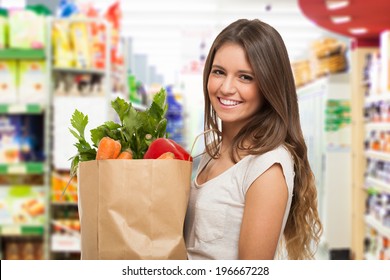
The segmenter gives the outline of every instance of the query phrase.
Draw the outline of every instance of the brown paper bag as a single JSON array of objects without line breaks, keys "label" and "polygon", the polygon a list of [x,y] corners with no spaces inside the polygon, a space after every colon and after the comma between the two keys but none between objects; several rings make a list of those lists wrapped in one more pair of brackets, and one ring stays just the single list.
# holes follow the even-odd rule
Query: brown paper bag
[{"label": "brown paper bag", "polygon": [[189,196],[192,162],[179,160],[105,160],[80,162],[78,170],[79,210],[81,230],[81,259],[157,259],[161,260],[170,259],[186,259],[187,255],[183,235],[184,222]]}]

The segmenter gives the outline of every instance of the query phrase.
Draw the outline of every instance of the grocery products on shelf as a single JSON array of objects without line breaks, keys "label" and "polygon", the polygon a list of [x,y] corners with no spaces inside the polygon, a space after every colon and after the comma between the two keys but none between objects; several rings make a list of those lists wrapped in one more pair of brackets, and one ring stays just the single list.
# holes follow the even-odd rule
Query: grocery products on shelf
[{"label": "grocery products on shelf", "polygon": [[0,115],[0,162],[3,163],[38,162],[43,162],[46,158],[44,150],[44,119],[43,115],[14,114],[16,115]]},{"label": "grocery products on shelf", "polygon": [[388,32],[384,32],[381,36],[380,48],[366,54],[364,62],[363,79],[363,85],[365,88],[365,101],[363,111],[365,126],[365,137],[364,141],[365,155],[365,187],[367,194],[366,199],[365,218],[366,228],[364,253],[366,259],[373,259],[390,260],[390,254],[389,244],[390,234],[390,139],[390,120],[389,116],[390,108],[390,96],[387,85],[390,80],[389,75],[383,75],[383,73],[387,73],[389,52],[388,46],[390,38]]},{"label": "grocery products on shelf", "polygon": [[9,48],[26,49],[44,49],[47,43],[46,40],[46,15],[50,15],[50,11],[42,5],[34,5],[30,6],[27,6],[26,9],[11,9],[8,11],[9,41]]},{"label": "grocery products on shelf", "polygon": [[53,95],[57,97],[58,96],[78,97],[85,96],[99,96],[104,97],[105,94],[104,89],[105,82],[102,73],[77,72],[73,72],[69,70],[61,70],[57,69],[53,75],[54,86]]},{"label": "grocery products on shelf", "polygon": [[27,186],[12,186],[8,187],[2,186],[0,189],[0,226],[19,225],[26,225],[30,226],[34,225],[43,226],[45,222],[44,214],[46,210],[45,200],[45,191],[43,187]]},{"label": "grocery products on shelf", "polygon": [[313,41],[310,47],[311,58],[291,62],[292,69],[294,76],[296,87],[300,87],[317,79],[326,75],[348,71],[348,59],[346,53],[348,49],[345,43],[335,38],[329,37]]},{"label": "grocery products on shelf", "polygon": [[47,50],[49,43],[47,39],[47,31],[49,10],[44,5],[32,5],[22,9],[15,9],[3,10],[0,22],[0,116],[0,244],[0,259],[44,259],[48,257],[45,251],[45,237],[48,233],[46,229],[48,211],[47,198],[50,190],[47,176],[49,168],[48,148],[50,144],[48,137],[49,122],[48,111],[49,103]]},{"label": "grocery products on shelf", "polygon": [[68,204],[61,206],[58,204],[53,207],[52,213],[50,241],[51,255],[60,255],[65,252],[70,253],[76,254],[80,253],[80,241],[80,224],[78,211],[77,204],[71,205]]},{"label": "grocery products on shelf", "polygon": [[57,203],[61,206],[61,203],[67,204],[71,203],[72,204],[77,204],[78,200],[77,177],[73,177],[72,180],[69,172],[64,172],[54,171],[52,175],[52,179],[51,202],[53,203]]},{"label": "grocery products on shelf", "polygon": [[172,85],[166,87],[167,94],[167,98],[168,108],[166,118],[167,116],[167,131],[168,137],[183,146],[185,146],[185,142],[183,132],[184,134],[184,117],[183,104],[179,100],[178,96],[174,93]]},{"label": "grocery products on shelf", "polygon": [[315,78],[315,74],[313,70],[312,69],[311,61],[307,59],[308,60],[295,61],[291,63],[295,81],[296,87],[300,87],[314,80]]},{"label": "grocery products on shelf", "polygon": [[1,247],[4,248],[3,259],[8,260],[40,260],[44,259],[44,243],[41,237],[31,236],[25,237],[23,238],[11,236],[2,238]]},{"label": "grocery products on shelf", "polygon": [[364,243],[365,258],[368,260],[390,260],[390,242],[389,237],[381,235],[380,233],[373,228],[367,228],[366,231]]},{"label": "grocery products on shelf", "polygon": [[348,67],[346,53],[347,49],[346,44],[335,38],[328,37],[319,40],[315,40],[312,44],[311,49],[314,57],[313,61],[315,65],[316,76],[319,77],[325,75],[329,73],[336,73],[346,71]]},{"label": "grocery products on shelf", "polygon": [[47,100],[46,95],[47,90],[46,87],[46,65],[44,60],[0,60],[0,69],[2,73],[0,76],[0,103],[34,103],[45,104]]}]

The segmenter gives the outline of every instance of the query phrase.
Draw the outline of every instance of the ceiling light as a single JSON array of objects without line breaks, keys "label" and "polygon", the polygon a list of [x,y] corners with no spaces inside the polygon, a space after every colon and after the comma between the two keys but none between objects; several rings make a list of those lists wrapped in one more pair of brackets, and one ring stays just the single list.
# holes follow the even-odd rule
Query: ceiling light
[{"label": "ceiling light", "polygon": [[349,31],[351,34],[358,35],[367,33],[368,29],[367,31],[367,28],[352,28],[350,29],[349,30]]},{"label": "ceiling light", "polygon": [[349,0],[339,0],[341,1],[333,0],[326,0],[325,3],[328,10],[335,10],[347,7],[349,4]]},{"label": "ceiling light", "polygon": [[351,21],[351,16],[331,16],[331,21],[335,24],[339,24],[346,23]]}]

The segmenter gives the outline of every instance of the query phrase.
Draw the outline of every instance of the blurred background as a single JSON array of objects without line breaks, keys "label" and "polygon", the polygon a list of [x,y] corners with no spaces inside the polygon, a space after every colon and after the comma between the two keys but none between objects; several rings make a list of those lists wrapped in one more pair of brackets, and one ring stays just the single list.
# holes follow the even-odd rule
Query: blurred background
[{"label": "blurred background", "polygon": [[[0,0],[0,259],[80,259],[80,228],[77,200],[77,179],[73,178],[64,195],[63,191],[70,178],[70,158],[76,154],[75,139],[69,132],[71,114],[77,109],[89,116],[88,131],[108,120],[116,120],[109,102],[119,96],[131,102],[137,110],[145,110],[158,90],[163,87],[168,93],[168,132],[171,138],[190,150],[196,138],[203,130],[203,107],[202,74],[205,59],[213,39],[226,25],[240,18],[258,18],[275,27],[283,37],[289,53],[299,99],[301,121],[312,167],[316,177],[320,216],[325,228],[316,259],[390,259],[390,31],[389,2],[385,0],[366,1],[362,0],[165,0],[122,1],[106,0],[46,0]],[[201,153],[202,145],[197,143],[192,152],[193,156]]]}]

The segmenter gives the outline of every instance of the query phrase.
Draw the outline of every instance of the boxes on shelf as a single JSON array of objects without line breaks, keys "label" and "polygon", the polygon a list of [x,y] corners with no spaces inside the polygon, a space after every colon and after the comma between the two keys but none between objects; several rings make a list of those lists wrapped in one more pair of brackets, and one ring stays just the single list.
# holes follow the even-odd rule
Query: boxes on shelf
[{"label": "boxes on shelf", "polygon": [[70,177],[69,173],[64,173],[62,174],[57,172],[53,172],[52,177],[52,202],[66,202],[76,203],[79,201],[78,200],[77,180],[75,176],[70,182],[65,192],[64,191],[70,179]]},{"label": "boxes on shelf", "polygon": [[16,237],[11,237],[4,240],[3,245],[4,251],[3,258],[7,260],[41,260],[44,258],[43,249],[44,245],[42,239],[38,238],[34,238],[30,237],[21,239]]},{"label": "boxes on shelf", "polygon": [[75,56],[75,68],[87,69],[91,68],[92,64],[91,55],[90,36],[88,26],[88,24],[83,22],[75,22],[70,25],[70,34],[72,43],[74,48]]},{"label": "boxes on shelf", "polygon": [[43,188],[39,187],[25,186],[15,186],[11,187],[4,187],[0,188],[0,225],[44,225],[44,214],[46,209],[44,201],[45,196]]},{"label": "boxes on shelf", "polygon": [[17,80],[17,62],[13,60],[6,60],[4,61],[0,61],[0,103],[12,103],[16,102],[17,98],[17,88],[16,84]]},{"label": "boxes on shelf", "polygon": [[24,162],[41,162],[45,160],[44,149],[44,124],[42,115],[4,115],[0,117],[0,162],[8,164]]},{"label": "boxes on shelf", "polygon": [[44,48],[46,44],[45,39],[46,33],[46,29],[45,16],[40,15],[32,11],[28,10],[16,10],[10,10],[9,15],[9,40],[10,48],[25,49],[40,49]]},{"label": "boxes on shelf", "polygon": [[18,71],[18,77],[19,75],[18,84],[18,101],[21,103],[35,103],[44,104],[46,96],[46,90],[45,86],[46,82],[46,65],[45,61],[41,60],[23,60],[19,62]]},{"label": "boxes on shelf", "polygon": [[344,43],[334,38],[325,38],[314,41],[311,46],[311,50],[313,58],[313,62],[315,63],[316,76],[320,77],[330,73],[336,73],[346,71],[348,66],[347,63],[346,52],[347,48]]},{"label": "boxes on shelf", "polygon": [[302,60],[300,61],[296,61],[292,63],[292,68],[294,76],[296,87],[302,86],[312,81],[316,77],[313,73],[312,65],[310,61],[308,60]]},{"label": "boxes on shelf", "polygon": [[[72,205],[67,204],[56,208],[52,210],[51,233],[51,252],[80,252],[81,245],[80,226],[78,208]],[[61,179],[65,179],[65,176],[61,178],[62,175],[57,173],[57,178]],[[71,189],[74,186],[70,186]]]},{"label": "boxes on shelf", "polygon": [[33,103],[44,104],[46,101],[46,94],[47,90],[45,86],[46,84],[46,62],[43,60],[23,60],[19,61],[13,60],[0,61],[0,103],[7,104],[19,103],[24,104],[29,104]]}]

